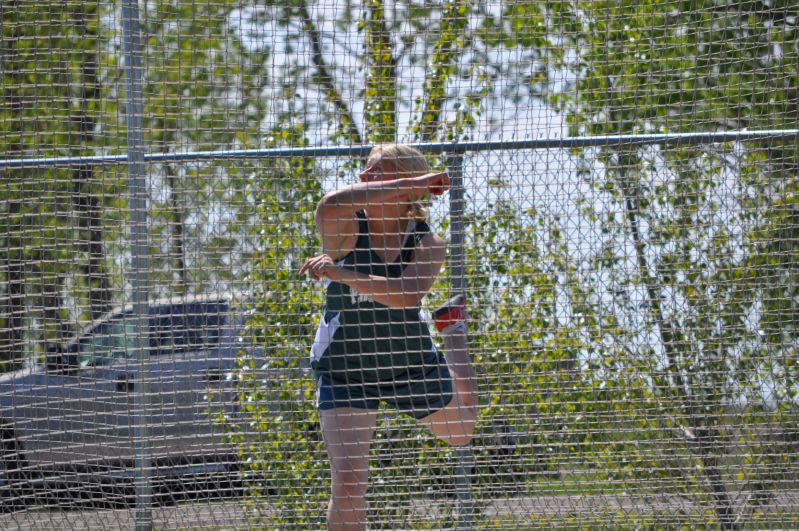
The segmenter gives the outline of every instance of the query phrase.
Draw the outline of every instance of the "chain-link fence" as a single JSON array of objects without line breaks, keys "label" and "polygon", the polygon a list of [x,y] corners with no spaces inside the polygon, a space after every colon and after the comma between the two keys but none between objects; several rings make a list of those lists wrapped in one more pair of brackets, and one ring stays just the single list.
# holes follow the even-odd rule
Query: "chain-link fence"
[{"label": "chain-link fence", "polygon": [[[20,0],[1,4],[0,164],[0,394],[2,526],[6,528],[324,528],[331,495],[344,477],[356,477],[347,499],[369,507],[364,514],[336,502],[333,509],[373,529],[487,528],[796,527],[799,523],[797,382],[799,66],[798,9],[789,3],[725,2],[368,2],[28,2]],[[405,255],[405,234],[386,231],[385,216],[410,195],[374,195],[372,146],[395,142],[415,145],[433,170],[449,172],[449,192],[425,197],[428,222],[409,225],[411,254]],[[473,438],[468,445],[450,445],[427,418],[463,397],[455,341],[436,327],[435,310],[456,293],[466,294],[467,348],[479,390]],[[362,418],[369,418],[365,470],[340,468],[333,454]],[[330,345],[309,357],[321,325],[345,321],[359,316],[331,337],[360,369],[334,372]],[[353,355],[399,354],[409,364],[399,376],[364,383],[365,363]],[[402,377],[445,389],[418,393],[428,408],[422,415],[396,401]],[[318,204],[323,197],[350,200],[335,245]],[[417,311],[393,301],[395,279],[403,279],[401,294],[426,294]],[[299,276],[303,263],[325,250],[338,263]],[[424,347],[417,362],[404,336],[410,322]],[[448,252],[439,273],[435,239],[422,226],[441,236]],[[325,393],[353,392],[353,383],[369,396],[325,401]],[[370,198],[352,195],[356,182],[372,180]],[[416,362],[443,372],[419,377]],[[391,159],[381,178],[397,170],[400,159]]]}]

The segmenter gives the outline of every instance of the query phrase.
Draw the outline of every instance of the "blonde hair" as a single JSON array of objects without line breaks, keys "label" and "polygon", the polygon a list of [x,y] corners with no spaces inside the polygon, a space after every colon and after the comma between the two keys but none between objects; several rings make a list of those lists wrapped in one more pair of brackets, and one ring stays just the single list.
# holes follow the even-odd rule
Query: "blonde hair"
[{"label": "blonde hair", "polygon": [[[394,165],[396,172],[399,177],[416,177],[430,173],[433,171],[429,163],[422,153],[415,148],[402,144],[382,144],[376,146],[370,151],[369,158],[379,154],[383,160],[388,160]],[[424,202],[420,200],[410,202],[409,213],[412,219],[416,222],[425,222],[429,214],[428,210]]]}]

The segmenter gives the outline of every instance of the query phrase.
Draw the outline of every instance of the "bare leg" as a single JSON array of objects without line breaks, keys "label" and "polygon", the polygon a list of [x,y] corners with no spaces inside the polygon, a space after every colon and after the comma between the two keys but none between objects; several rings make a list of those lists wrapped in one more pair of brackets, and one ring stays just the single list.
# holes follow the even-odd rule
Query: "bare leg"
[{"label": "bare leg", "polygon": [[467,336],[465,322],[461,321],[444,330],[442,334],[447,365],[453,381],[453,399],[446,407],[420,420],[424,424],[429,428],[436,437],[453,445],[464,445],[469,443],[473,435],[477,416],[478,392],[477,378],[471,363],[467,348]]},{"label": "bare leg", "polygon": [[469,356],[467,344],[467,336],[465,326],[461,328],[443,334],[444,349],[448,367],[453,379],[453,384],[463,403],[468,407],[476,407],[478,403],[478,390],[477,379]]},{"label": "bare leg", "polygon": [[331,496],[327,516],[328,530],[333,531],[357,531],[366,529],[366,504],[365,497],[368,486],[370,445],[377,422],[377,412],[371,410],[352,408],[338,408],[319,411],[320,420],[323,436],[331,467]]}]

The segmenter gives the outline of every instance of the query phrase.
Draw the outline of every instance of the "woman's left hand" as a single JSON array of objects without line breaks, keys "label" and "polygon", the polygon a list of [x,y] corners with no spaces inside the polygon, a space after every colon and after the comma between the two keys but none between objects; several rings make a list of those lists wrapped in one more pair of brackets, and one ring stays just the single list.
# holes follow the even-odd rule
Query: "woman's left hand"
[{"label": "woman's left hand", "polygon": [[333,280],[333,276],[338,267],[329,255],[323,253],[306,260],[298,273],[300,275],[307,272],[312,279],[316,280],[320,280],[324,277]]},{"label": "woman's left hand", "polygon": [[445,193],[450,187],[450,180],[447,172],[443,171],[439,172],[433,172],[413,178],[414,183],[422,189],[422,195],[428,193],[439,196]]}]

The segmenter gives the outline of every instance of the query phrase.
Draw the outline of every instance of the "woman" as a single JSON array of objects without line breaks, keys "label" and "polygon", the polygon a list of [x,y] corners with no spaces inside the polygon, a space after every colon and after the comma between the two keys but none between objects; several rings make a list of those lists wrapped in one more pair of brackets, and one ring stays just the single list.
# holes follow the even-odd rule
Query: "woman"
[{"label": "woman", "polygon": [[464,297],[458,295],[434,313],[437,328],[443,337],[446,360],[434,346],[428,328],[420,314],[420,304],[438,276],[445,257],[445,242],[430,230],[426,221],[427,212],[418,199],[428,194],[443,195],[450,182],[445,172],[433,172],[421,152],[408,146],[393,144],[374,147],[357,184],[340,188],[324,196],[317,206],[315,221],[322,238],[323,253],[305,261],[299,272],[327,282],[326,307],[310,353],[317,382],[317,403],[323,435],[331,466],[331,497],[327,516],[329,529],[366,529],[365,496],[368,484],[368,463],[370,443],[376,426],[380,401],[413,416],[437,437],[453,445],[468,445],[474,432],[477,398],[477,383],[466,348]]}]

